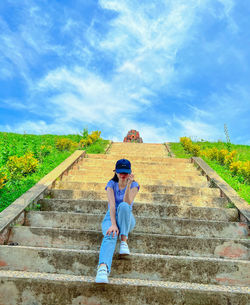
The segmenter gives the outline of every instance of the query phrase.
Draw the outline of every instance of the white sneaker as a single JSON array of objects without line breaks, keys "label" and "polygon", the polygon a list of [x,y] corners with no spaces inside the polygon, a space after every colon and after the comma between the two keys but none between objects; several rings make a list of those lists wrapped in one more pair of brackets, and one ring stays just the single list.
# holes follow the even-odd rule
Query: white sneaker
[{"label": "white sneaker", "polygon": [[109,283],[108,278],[107,266],[102,265],[102,266],[99,267],[97,273],[95,281],[97,283]]},{"label": "white sneaker", "polygon": [[121,241],[119,254],[125,255],[129,255],[130,253],[130,251],[128,245],[125,241]]}]

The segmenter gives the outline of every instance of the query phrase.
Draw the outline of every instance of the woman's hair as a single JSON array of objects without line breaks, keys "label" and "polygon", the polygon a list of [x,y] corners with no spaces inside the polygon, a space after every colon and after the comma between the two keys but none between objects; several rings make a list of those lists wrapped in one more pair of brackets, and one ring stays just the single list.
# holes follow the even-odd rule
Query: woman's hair
[{"label": "woman's hair", "polygon": [[115,173],[112,179],[111,180],[115,181],[113,182],[118,182],[119,180],[117,175],[116,172]]}]

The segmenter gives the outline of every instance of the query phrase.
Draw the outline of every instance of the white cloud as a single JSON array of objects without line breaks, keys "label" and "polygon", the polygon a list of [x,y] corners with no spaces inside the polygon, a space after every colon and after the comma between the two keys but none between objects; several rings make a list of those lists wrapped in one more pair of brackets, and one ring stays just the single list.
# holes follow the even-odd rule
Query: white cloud
[{"label": "white cloud", "polygon": [[[156,4],[151,4],[140,2],[140,4],[134,1],[106,1],[101,0],[100,4],[103,8],[114,10],[118,13],[118,17],[111,21],[110,25],[111,27],[106,37],[99,42],[100,49],[110,52],[115,55],[116,69],[116,76],[123,83],[128,79],[139,88],[143,84],[151,87],[156,90],[171,83],[176,76],[174,67],[177,51],[188,41],[192,38],[192,32],[190,30],[195,20],[195,14],[203,5],[196,1],[169,1],[167,5],[163,0]],[[153,17],[150,13],[150,8],[154,12]],[[159,4],[160,9],[156,9]]]},{"label": "white cloud", "polygon": [[129,130],[134,129],[138,131],[139,131],[140,135],[145,143],[163,143],[167,141],[174,140],[174,138],[170,136],[170,133],[167,133],[167,128],[163,127],[155,127],[154,125],[136,121],[132,119],[128,118],[123,118],[121,117],[120,119],[116,121],[116,129],[111,132],[110,133],[110,139],[121,142],[123,139],[127,134]]},{"label": "white cloud", "polygon": [[69,17],[66,21],[64,26],[62,27],[62,31],[65,32],[69,32],[73,30],[74,28],[78,26],[78,23],[70,18]]},{"label": "white cloud", "polygon": [[247,87],[236,84],[232,85],[227,85],[225,89],[220,93],[216,92],[207,97],[206,106],[207,110],[212,114],[216,114],[216,118],[222,118],[229,121],[235,119],[239,119],[241,116],[250,112],[250,93]]},{"label": "white cloud", "polygon": [[9,99],[5,100],[1,100],[0,102],[0,106],[3,108],[6,108],[18,110],[23,109],[27,109],[28,107],[20,101],[13,99]]},{"label": "white cloud", "polygon": [[184,117],[178,117],[180,118],[175,118],[174,121],[178,124],[180,128],[178,134],[181,136],[186,136],[190,137],[195,140],[205,139],[206,140],[217,141],[222,136],[222,132],[215,126],[212,124],[207,123],[203,122],[205,121],[188,119]]},{"label": "white cloud", "polygon": [[211,111],[206,111],[202,109],[192,105],[188,104],[188,106],[192,112],[192,115],[196,120],[199,119],[213,118],[213,113],[212,115]]},{"label": "white cloud", "polygon": [[28,120],[20,123],[14,124],[16,123],[9,125],[10,124],[4,125],[0,125],[0,130],[8,132],[22,133],[35,134],[77,134],[79,130],[69,125],[63,124],[65,125],[61,125],[60,122],[54,122],[53,124],[49,124],[42,120],[32,121]]},{"label": "white cloud", "polygon": [[8,71],[8,77],[14,77],[21,76],[32,89],[33,81],[31,71],[34,66],[38,64],[41,55],[51,53],[55,53],[62,56],[64,52],[64,47],[56,44],[53,44],[50,38],[50,32],[52,25],[52,17],[49,13],[44,11],[32,1],[23,1],[20,9],[20,13],[24,21],[20,22],[16,21],[16,25],[13,29],[4,18],[0,15],[0,56],[1,68],[3,72]]},{"label": "white cloud", "polygon": [[[232,16],[233,11],[235,6],[235,0],[218,0],[216,1],[209,1],[211,2],[211,6],[208,6],[208,9],[211,14],[216,18],[222,19],[226,20],[228,28],[230,29],[232,33],[237,33],[239,29],[237,25],[237,24]],[[220,8],[219,6],[220,3]]]},{"label": "white cloud", "polygon": [[53,71],[48,74],[44,79],[40,81],[37,87],[41,90],[55,90],[53,96],[49,99],[50,109],[53,113],[59,113],[64,116],[64,121],[76,120],[99,124],[104,124],[111,127],[114,124],[115,120],[119,120],[123,116],[129,116],[133,112],[137,112],[139,109],[139,105],[133,103],[127,95],[123,95],[121,91],[117,89],[115,85],[105,81],[98,76],[84,69],[77,68],[70,71],[64,68]]}]

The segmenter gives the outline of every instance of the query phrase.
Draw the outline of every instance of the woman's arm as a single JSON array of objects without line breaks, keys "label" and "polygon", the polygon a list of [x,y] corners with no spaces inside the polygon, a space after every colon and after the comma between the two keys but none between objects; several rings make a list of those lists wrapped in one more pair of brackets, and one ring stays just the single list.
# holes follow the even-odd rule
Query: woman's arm
[{"label": "woman's arm", "polygon": [[108,187],[107,190],[108,201],[110,205],[110,213],[111,221],[112,225],[116,225],[116,214],[115,203],[114,190],[110,187]]},{"label": "woman's arm", "polygon": [[116,233],[118,237],[119,233],[119,230],[116,223],[116,216],[115,201],[114,192],[112,188],[110,187],[108,187],[107,190],[108,201],[110,205],[110,213],[111,223],[112,223],[110,228],[107,230],[106,235],[111,235],[109,234],[113,233],[113,237],[114,237]]},{"label": "woman's arm", "polygon": [[131,187],[130,189],[132,183],[134,179],[134,176],[135,175],[131,174],[128,179],[127,186],[124,196],[123,201],[127,202],[129,205],[133,202],[135,197],[138,192],[138,188],[135,187],[131,189]]}]

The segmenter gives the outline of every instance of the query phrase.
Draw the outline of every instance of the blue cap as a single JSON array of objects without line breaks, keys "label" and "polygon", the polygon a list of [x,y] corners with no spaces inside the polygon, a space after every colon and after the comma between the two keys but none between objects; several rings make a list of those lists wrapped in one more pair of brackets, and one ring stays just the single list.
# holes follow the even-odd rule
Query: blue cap
[{"label": "blue cap", "polygon": [[125,159],[121,159],[117,161],[115,171],[118,173],[126,173],[130,174],[131,172],[131,164],[129,160]]}]

